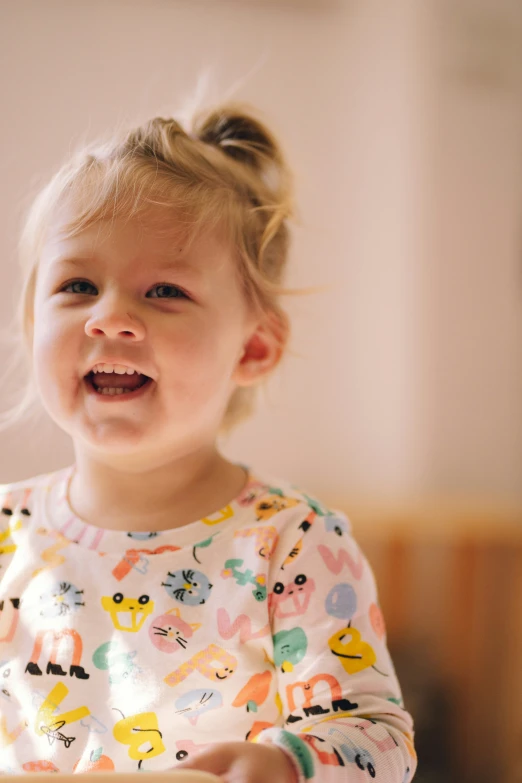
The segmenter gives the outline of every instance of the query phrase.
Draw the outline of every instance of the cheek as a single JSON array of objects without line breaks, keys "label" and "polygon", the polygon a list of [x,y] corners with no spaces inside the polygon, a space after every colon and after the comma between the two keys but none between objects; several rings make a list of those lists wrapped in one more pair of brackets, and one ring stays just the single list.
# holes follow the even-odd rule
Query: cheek
[{"label": "cheek", "polygon": [[196,360],[200,357],[207,357],[215,355],[223,339],[227,339],[225,326],[214,317],[205,316],[182,319],[174,324],[174,328],[166,336],[174,354],[185,359],[191,357]]},{"label": "cheek", "polygon": [[177,383],[192,383],[196,380],[201,387],[213,386],[220,383],[221,379],[226,383],[234,365],[234,361],[237,354],[238,337],[228,328],[218,323],[204,325],[196,323],[189,327],[183,327],[165,340],[162,354],[165,358],[164,371]]},{"label": "cheek", "polygon": [[79,383],[80,357],[81,348],[78,340],[71,331],[61,324],[57,320],[43,317],[35,321],[35,327],[33,339],[33,364],[35,380],[43,395],[53,392],[58,394],[62,384],[73,382]]},{"label": "cheek", "polygon": [[64,355],[64,351],[70,353],[70,337],[66,331],[44,323],[37,325],[35,332],[33,343],[33,355],[36,362],[43,363],[47,360],[57,361]]},{"label": "cheek", "polygon": [[62,318],[49,303],[41,304],[35,302],[33,347],[35,353],[50,353],[60,351],[63,346],[70,339],[70,328],[66,319]]}]

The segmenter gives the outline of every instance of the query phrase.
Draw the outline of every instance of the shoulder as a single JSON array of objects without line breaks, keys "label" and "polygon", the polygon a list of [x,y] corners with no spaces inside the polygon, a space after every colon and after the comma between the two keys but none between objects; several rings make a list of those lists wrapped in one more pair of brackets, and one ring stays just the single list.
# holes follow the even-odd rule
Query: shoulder
[{"label": "shoulder", "polygon": [[63,473],[63,469],[50,473],[43,473],[27,478],[12,482],[0,484],[0,508],[2,521],[1,524],[5,527],[6,521],[8,523],[11,516],[16,513],[31,514],[34,507],[35,503],[39,497],[45,495],[56,480]]},{"label": "shoulder", "polygon": [[313,492],[308,491],[288,480],[261,473],[252,473],[244,498],[244,503],[250,505],[256,526],[271,527],[277,534],[277,551],[292,550],[298,540],[300,549],[305,543],[317,543],[323,541],[325,537],[336,539],[340,537],[351,538],[352,532],[351,522],[344,511],[330,506]]},{"label": "shoulder", "polygon": [[[347,533],[351,532],[351,524],[343,511],[329,506],[326,502],[311,491],[307,491],[289,480],[264,473],[251,471],[249,481],[243,493],[243,504],[252,506],[259,521],[277,517],[283,512],[287,512],[284,517],[315,514],[315,516],[324,518],[328,525],[335,529],[337,519],[343,530]],[[289,509],[295,509],[295,514],[288,514]]]}]

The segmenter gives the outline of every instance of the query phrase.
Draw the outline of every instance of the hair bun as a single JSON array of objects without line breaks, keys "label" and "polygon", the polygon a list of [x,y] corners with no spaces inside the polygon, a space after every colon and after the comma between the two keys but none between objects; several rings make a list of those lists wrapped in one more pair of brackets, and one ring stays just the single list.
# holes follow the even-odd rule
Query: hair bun
[{"label": "hair bun", "polygon": [[195,122],[194,132],[201,141],[218,146],[228,155],[240,162],[249,165],[257,171],[262,172],[271,164],[281,165],[282,157],[277,142],[268,129],[262,123],[241,107],[233,105],[226,105],[213,110],[209,114]]}]

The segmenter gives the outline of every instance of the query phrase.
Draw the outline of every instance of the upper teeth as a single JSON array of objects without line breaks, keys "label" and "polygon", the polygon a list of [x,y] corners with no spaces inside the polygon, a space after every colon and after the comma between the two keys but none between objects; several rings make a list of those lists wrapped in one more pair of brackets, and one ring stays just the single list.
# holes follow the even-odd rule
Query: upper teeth
[{"label": "upper teeth", "polygon": [[129,374],[138,373],[138,371],[130,367],[123,365],[101,364],[97,364],[92,368],[92,372],[96,373],[101,372],[111,373],[114,372],[118,374]]}]

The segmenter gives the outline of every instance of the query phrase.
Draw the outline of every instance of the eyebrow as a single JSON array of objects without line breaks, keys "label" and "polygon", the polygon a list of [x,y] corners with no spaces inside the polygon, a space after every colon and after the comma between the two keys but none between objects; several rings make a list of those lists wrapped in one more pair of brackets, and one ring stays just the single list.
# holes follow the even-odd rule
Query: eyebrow
[{"label": "eyebrow", "polygon": [[[151,268],[184,272],[188,272],[196,276],[201,276],[202,271],[193,265],[185,261],[176,261],[172,259],[159,259],[150,264]],[[96,266],[96,260],[92,257],[59,257],[54,259],[51,263],[52,268],[65,265],[79,266],[83,266],[87,263],[94,263]]]}]

